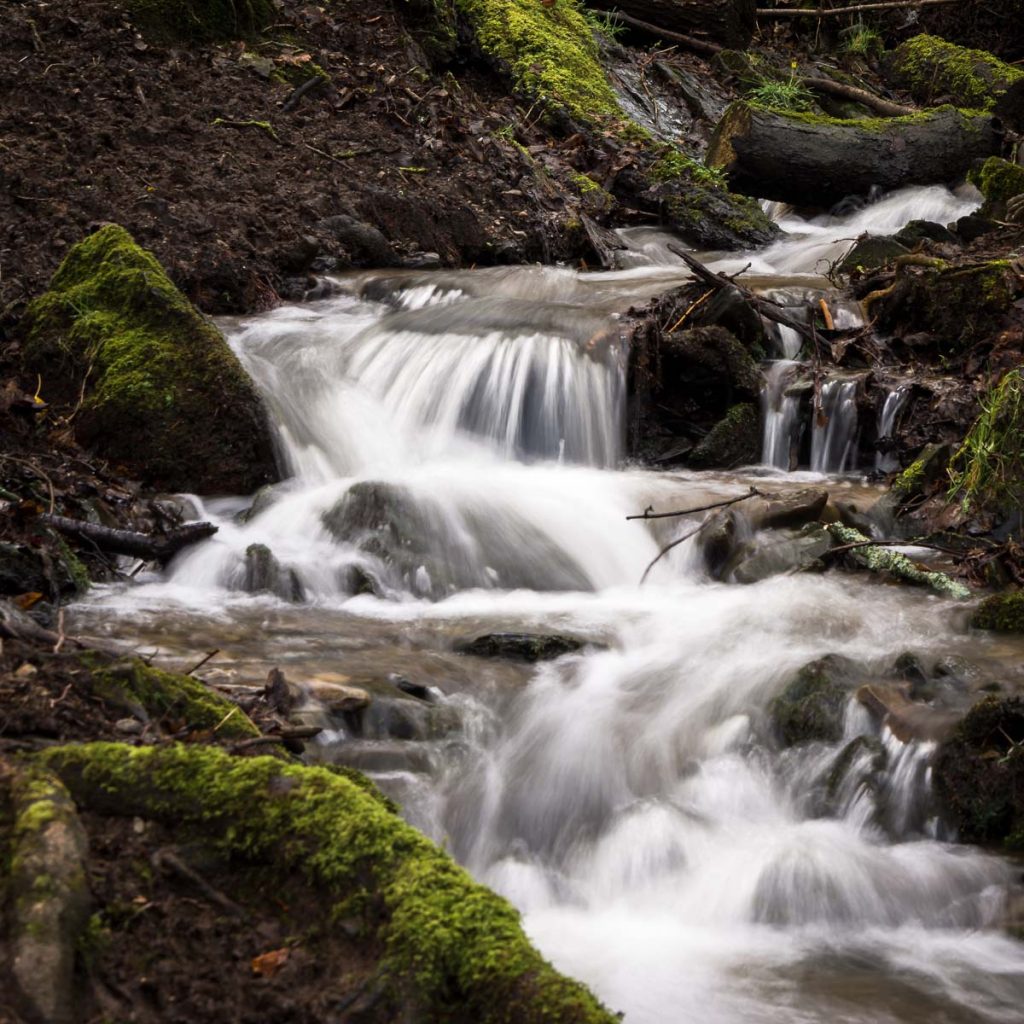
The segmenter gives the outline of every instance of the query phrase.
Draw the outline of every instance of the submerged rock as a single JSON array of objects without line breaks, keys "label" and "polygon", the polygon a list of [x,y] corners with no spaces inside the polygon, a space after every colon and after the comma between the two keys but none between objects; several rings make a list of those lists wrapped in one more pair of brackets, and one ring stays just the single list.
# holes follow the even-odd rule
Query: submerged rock
[{"label": "submerged rock", "polygon": [[769,716],[775,732],[783,746],[792,746],[813,741],[831,743],[839,741],[843,734],[843,721],[857,667],[851,660],[835,655],[828,655],[806,665],[795,674],[769,708]]},{"label": "submerged rock", "polygon": [[747,584],[754,583],[778,574],[812,570],[822,570],[826,567],[820,558],[833,547],[833,541],[825,528],[819,524],[812,524],[799,531],[784,531],[759,537],[748,545],[749,553],[742,555],[732,572],[732,576],[737,582]]},{"label": "submerged rock", "polygon": [[198,313],[170,281],[160,264],[120,226],[109,224],[74,246],[52,279],[50,290],[30,304],[25,316],[24,370],[43,375],[52,398],[72,404],[85,395],[74,426],[78,441],[154,488],[210,494],[251,492],[275,478],[273,450],[266,416],[257,391],[218,330]]},{"label": "submerged rock", "polygon": [[549,660],[582,650],[584,642],[571,637],[553,634],[491,633],[469,640],[457,642],[454,648],[457,652],[480,657],[499,658],[529,662]]}]

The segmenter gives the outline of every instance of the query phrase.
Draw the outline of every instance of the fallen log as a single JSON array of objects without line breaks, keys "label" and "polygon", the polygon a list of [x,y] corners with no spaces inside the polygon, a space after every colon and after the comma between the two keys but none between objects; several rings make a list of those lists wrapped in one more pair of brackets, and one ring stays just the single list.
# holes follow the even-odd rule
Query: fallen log
[{"label": "fallen log", "polygon": [[961,107],[989,111],[1013,129],[1024,129],[1024,70],[1004,62],[985,51],[965,48],[934,36],[918,35],[900,45],[884,62],[884,72],[893,85],[909,90],[916,101],[924,104],[949,101]]},{"label": "fallen log", "polygon": [[974,160],[998,153],[1002,137],[996,121],[990,115],[946,106],[904,117],[855,120],[837,119],[804,113],[785,112],[739,101],[728,107],[712,138],[706,159],[708,166],[726,171],[732,189],[758,197],[804,205],[830,206],[849,195],[868,194],[874,186],[888,191],[915,184],[949,183],[962,178]]},{"label": "fallen log", "polygon": [[53,514],[42,514],[40,521],[64,534],[92,543],[104,551],[157,562],[166,562],[181,549],[215,534],[219,530],[215,525],[205,522],[187,524],[160,537],[140,532],[117,529]]},{"label": "fallen log", "polygon": [[[697,35],[730,48],[745,49],[752,39],[756,26],[754,0],[617,0],[614,4],[615,12],[649,23],[654,32],[661,33],[663,29],[673,33]],[[648,26],[638,26],[646,30]]]}]

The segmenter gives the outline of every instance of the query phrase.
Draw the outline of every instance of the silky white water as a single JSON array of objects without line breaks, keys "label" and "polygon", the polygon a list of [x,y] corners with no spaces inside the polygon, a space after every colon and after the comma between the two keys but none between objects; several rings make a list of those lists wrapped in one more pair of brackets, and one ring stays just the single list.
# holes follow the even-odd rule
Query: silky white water
[{"label": "silky white water", "polygon": [[[268,399],[291,476],[237,517],[250,501],[201,501],[198,511],[221,526],[217,536],[177,558],[165,575],[96,594],[77,612],[82,627],[131,634],[169,657],[203,645],[222,647],[221,663],[254,683],[275,663],[295,679],[320,672],[400,674],[440,690],[463,721],[458,736],[420,742],[430,756],[377,777],[406,804],[406,815],[523,911],[526,931],[557,967],[585,981],[629,1023],[1018,1021],[1024,996],[1024,948],[1000,928],[1017,879],[1009,861],[949,843],[931,803],[927,745],[900,743],[851,702],[841,742],[779,750],[769,723],[769,704],[797,669],[826,653],[854,658],[867,678],[886,673],[899,653],[998,655],[965,634],[957,608],[934,596],[835,574],[776,577],[748,587],[708,581],[692,543],[681,545],[638,584],[660,547],[694,520],[626,521],[645,508],[687,508],[744,492],[750,478],[621,468],[626,348],[615,313],[686,276],[651,259],[648,238],[633,270],[589,275],[541,268],[352,277],[330,298],[230,324],[232,343]],[[761,273],[814,274],[823,253],[868,221],[952,216],[967,201],[925,188],[883,201],[845,221],[799,226],[814,244],[790,238],[750,258]],[[452,653],[453,639],[493,630],[565,631],[594,645],[537,668],[513,668]],[[248,547],[265,544],[303,589],[300,605],[241,591]],[[329,759],[353,741],[339,729],[317,751]]]}]

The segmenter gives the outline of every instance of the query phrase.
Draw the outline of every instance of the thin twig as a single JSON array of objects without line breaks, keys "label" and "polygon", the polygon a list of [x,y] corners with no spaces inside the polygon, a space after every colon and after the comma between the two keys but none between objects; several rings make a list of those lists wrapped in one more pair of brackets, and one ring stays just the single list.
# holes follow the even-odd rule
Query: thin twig
[{"label": "thin twig", "polygon": [[640,586],[644,583],[651,570],[663,556],[676,547],[697,534],[703,530],[709,520],[706,520],[689,532],[678,538],[663,548],[659,552],[646,568],[640,580]]},{"label": "thin twig", "polygon": [[663,513],[655,513],[650,507],[641,514],[627,516],[626,520],[639,520],[658,519],[688,515],[720,508],[726,507],[759,495],[761,493],[751,485],[748,493],[734,498],[699,507]]},{"label": "thin twig", "polygon": [[754,13],[760,18],[810,17],[821,18],[868,11],[883,11],[958,3],[962,0],[889,0],[889,2],[866,3],[831,9],[813,9],[796,7],[790,8],[758,8]]},{"label": "thin twig", "polygon": [[194,673],[216,655],[220,653],[220,649],[213,649],[207,653],[204,657],[185,673],[188,677]]}]

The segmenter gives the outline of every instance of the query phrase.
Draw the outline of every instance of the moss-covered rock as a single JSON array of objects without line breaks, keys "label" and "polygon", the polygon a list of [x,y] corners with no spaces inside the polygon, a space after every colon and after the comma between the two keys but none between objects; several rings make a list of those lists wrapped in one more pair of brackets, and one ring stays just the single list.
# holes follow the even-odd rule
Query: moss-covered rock
[{"label": "moss-covered rock", "polygon": [[182,728],[212,733],[212,739],[242,739],[260,736],[259,731],[239,706],[193,677],[166,672],[152,667],[139,658],[92,668],[92,690],[106,702],[130,712],[172,724],[176,730]]},{"label": "moss-covered rock", "polygon": [[481,51],[507,67],[515,85],[536,98],[565,109],[574,119],[591,125],[620,120],[624,117],[600,63],[598,47],[591,29],[576,3],[571,0],[546,5],[534,0],[455,0],[455,7],[472,28]]},{"label": "moss-covered rock", "polygon": [[733,468],[740,465],[749,465],[759,462],[761,453],[761,436],[760,417],[757,407],[751,403],[740,403],[729,408],[725,415],[698,444],[688,456],[688,463],[697,468]]},{"label": "moss-covered rock", "polygon": [[396,6],[410,27],[411,33],[432,66],[439,68],[449,64],[455,56],[458,42],[458,36],[454,5],[444,0],[398,0]]},{"label": "moss-covered rock", "polygon": [[1002,61],[985,51],[965,48],[935,36],[922,34],[905,41],[890,54],[885,63],[887,75],[898,85],[909,90],[917,102],[926,103],[948,99],[960,107],[989,110],[994,109],[1006,92],[1024,82],[1024,71]]},{"label": "moss-covered rock", "polygon": [[1007,633],[1024,633],[1024,591],[1017,590],[994,595],[984,600],[972,615],[971,624],[975,628]]},{"label": "moss-covered rock", "polygon": [[268,861],[283,875],[299,872],[333,907],[333,918],[361,921],[369,949],[381,949],[378,972],[382,1019],[415,1019],[419,1021],[486,1024],[614,1024],[616,1018],[601,1007],[584,987],[561,976],[531,947],[521,929],[517,912],[504,900],[478,884],[444,852],[345,777],[321,768],[289,766],[270,758],[235,759],[215,749],[199,747],[132,748],[118,744],[94,744],[47,751],[42,761],[59,775],[79,805],[100,813],[137,816],[173,824],[179,832],[212,843],[223,853],[242,862]]},{"label": "moss-covered rock", "polygon": [[974,168],[968,175],[968,179],[980,190],[985,198],[985,202],[981,210],[982,215],[999,219],[1005,218],[1009,200],[1024,193],[1024,167],[998,157],[990,157],[979,167]]},{"label": "moss-covered rock", "polygon": [[692,243],[703,247],[730,250],[767,244],[779,235],[779,228],[764,212],[756,200],[733,193],[724,187],[702,184],[681,185],[674,182],[664,182],[653,191],[661,202],[663,222]]},{"label": "moss-covered rock", "polygon": [[160,40],[185,40],[203,42],[239,38],[254,35],[272,23],[275,13],[274,0],[122,0],[123,5],[130,10],[136,22],[147,34]]},{"label": "moss-covered rock", "polygon": [[975,705],[937,753],[933,768],[936,791],[963,839],[974,842],[1001,843],[1011,849],[1024,849],[1024,699],[1017,697],[1006,699],[990,697]]},{"label": "moss-covered rock", "polygon": [[857,240],[837,267],[838,272],[845,274],[875,270],[885,266],[898,256],[906,254],[909,250],[898,241],[891,237],[865,235]]},{"label": "moss-covered rock", "polygon": [[264,410],[254,387],[218,330],[198,313],[170,281],[159,263],[120,226],[109,224],[74,246],[52,279],[50,290],[30,304],[26,314],[23,362],[27,372],[40,373],[50,394],[75,402],[84,387],[84,402],[75,422],[78,439],[146,483],[162,489],[206,493],[250,493],[274,477],[273,449]]},{"label": "moss-covered rock", "polygon": [[769,715],[777,737],[785,747],[813,741],[832,743],[842,738],[845,709],[849,698],[855,666],[853,662],[836,655],[829,655],[803,666],[792,678],[770,706]]}]

